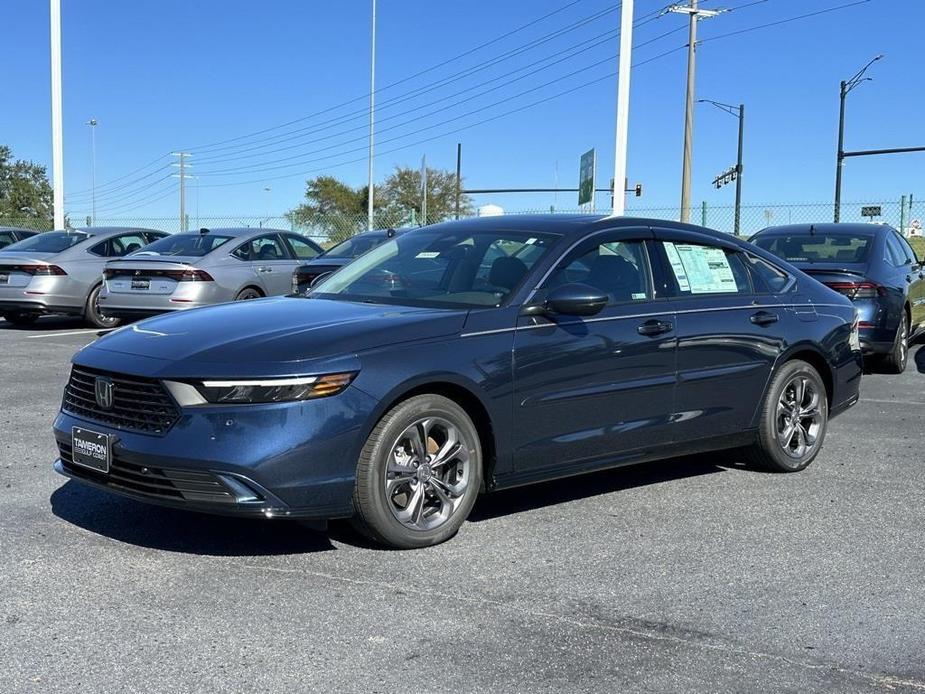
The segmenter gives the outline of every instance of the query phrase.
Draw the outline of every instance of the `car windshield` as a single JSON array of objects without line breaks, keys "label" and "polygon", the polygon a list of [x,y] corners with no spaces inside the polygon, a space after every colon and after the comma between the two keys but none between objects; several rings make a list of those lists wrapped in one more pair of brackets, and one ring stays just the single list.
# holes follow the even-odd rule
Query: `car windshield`
[{"label": "car windshield", "polygon": [[194,233],[183,233],[165,237],[147,246],[132,255],[137,256],[151,255],[166,256],[183,256],[202,257],[221,246],[234,237],[230,236]]},{"label": "car windshield", "polygon": [[324,253],[324,258],[355,258],[376,247],[389,238],[384,234],[360,234],[344,241],[336,245]]},{"label": "car windshield", "polygon": [[3,251],[39,253],[58,253],[68,249],[88,239],[89,235],[82,232],[62,232],[41,233],[5,247]]},{"label": "car windshield", "polygon": [[833,234],[804,232],[804,233],[761,235],[753,240],[756,245],[790,262],[827,263],[864,263],[868,257],[872,236],[860,234],[855,235],[842,233]]},{"label": "car windshield", "polygon": [[530,270],[546,253],[557,237],[551,234],[510,231],[489,231],[467,232],[457,228],[450,230],[422,230],[407,233],[387,241],[325,280],[312,291],[310,296],[316,298],[416,306],[466,308],[501,305],[522,282]]}]

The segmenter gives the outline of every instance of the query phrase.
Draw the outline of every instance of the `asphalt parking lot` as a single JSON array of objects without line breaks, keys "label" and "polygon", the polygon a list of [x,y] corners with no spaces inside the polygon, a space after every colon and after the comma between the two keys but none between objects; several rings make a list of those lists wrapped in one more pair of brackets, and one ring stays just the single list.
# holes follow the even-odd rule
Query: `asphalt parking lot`
[{"label": "asphalt parking lot", "polygon": [[925,348],[903,376],[867,375],[860,404],[831,424],[823,453],[806,472],[776,476],[744,468],[721,455],[674,460],[514,490],[483,498],[458,537],[438,547],[408,553],[372,549],[341,524],[322,535],[293,522],[215,518],[143,505],[67,482],[50,469],[55,453],[50,427],[73,352],[96,337],[73,320],[45,319],[23,331],[0,321],[0,378],[5,390],[0,458],[0,692],[323,691],[702,692],[925,691],[925,468]]}]

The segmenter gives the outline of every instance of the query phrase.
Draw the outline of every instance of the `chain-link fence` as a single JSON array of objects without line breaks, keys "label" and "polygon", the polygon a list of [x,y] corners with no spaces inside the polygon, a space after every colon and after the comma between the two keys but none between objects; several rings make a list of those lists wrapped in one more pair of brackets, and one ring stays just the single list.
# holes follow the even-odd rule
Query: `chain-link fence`
[{"label": "chain-link fence", "polygon": [[[296,222],[287,215],[269,216],[257,215],[188,216],[182,226],[179,217],[127,217],[99,218],[94,226],[118,226],[150,228],[174,233],[185,229],[243,227],[295,230],[326,244],[335,243],[366,229],[368,220],[365,214],[319,214]],[[833,217],[833,203],[776,203],[741,206],[739,235],[747,237],[767,226],[799,223],[830,222]],[[889,224],[909,235],[922,235],[918,219],[925,216],[925,201],[912,203],[905,200],[842,203],[841,222],[880,222]],[[732,234],[735,226],[735,206],[712,206],[705,202],[690,211],[690,222]],[[377,228],[395,228],[419,226],[424,222],[413,210],[409,213],[377,211],[374,222]],[[676,221],[680,216],[679,207],[630,207],[626,215]],[[0,217],[0,225],[46,230],[51,226],[39,220]],[[531,209],[505,212],[506,214],[553,213],[576,213],[577,209]],[[428,215],[426,222],[432,224],[452,218],[440,215]],[[880,213],[870,217],[861,216],[863,211]],[[75,226],[83,226],[74,220],[68,220]]]}]

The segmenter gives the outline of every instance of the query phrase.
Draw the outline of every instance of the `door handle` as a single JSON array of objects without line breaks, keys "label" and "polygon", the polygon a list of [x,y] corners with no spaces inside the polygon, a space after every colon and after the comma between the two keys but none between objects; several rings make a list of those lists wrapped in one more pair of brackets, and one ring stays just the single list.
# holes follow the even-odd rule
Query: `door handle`
[{"label": "door handle", "polygon": [[272,268],[270,268],[265,266],[261,266],[256,268],[258,273],[259,272],[264,273],[268,272],[272,272]]},{"label": "door handle", "polygon": [[779,318],[778,314],[764,311],[760,311],[752,315],[751,315],[749,319],[751,323],[758,325],[768,325],[777,322]]},{"label": "door handle", "polygon": [[652,319],[643,323],[637,327],[637,331],[640,335],[649,336],[654,336],[668,332],[673,330],[673,324],[669,322],[656,320]]}]

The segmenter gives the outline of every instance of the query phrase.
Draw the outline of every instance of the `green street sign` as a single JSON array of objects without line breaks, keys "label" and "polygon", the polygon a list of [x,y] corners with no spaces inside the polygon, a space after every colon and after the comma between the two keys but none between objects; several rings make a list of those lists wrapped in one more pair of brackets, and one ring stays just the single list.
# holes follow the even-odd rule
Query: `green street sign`
[{"label": "green street sign", "polygon": [[594,186],[596,162],[595,151],[593,148],[581,155],[580,162],[579,188],[578,201],[579,206],[590,204],[593,209],[594,195]]}]

